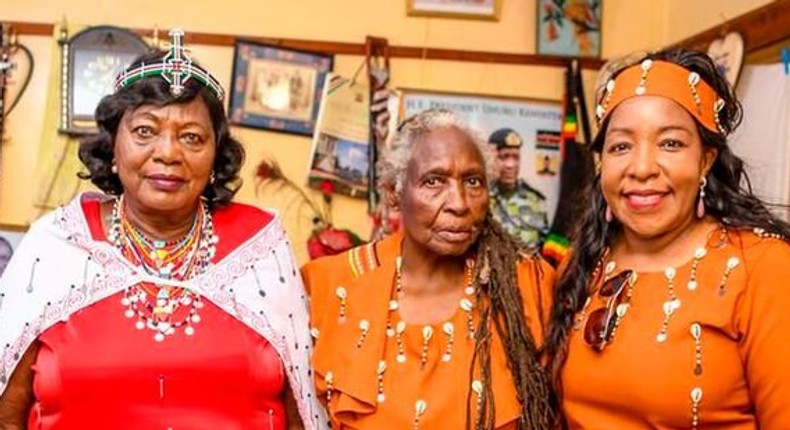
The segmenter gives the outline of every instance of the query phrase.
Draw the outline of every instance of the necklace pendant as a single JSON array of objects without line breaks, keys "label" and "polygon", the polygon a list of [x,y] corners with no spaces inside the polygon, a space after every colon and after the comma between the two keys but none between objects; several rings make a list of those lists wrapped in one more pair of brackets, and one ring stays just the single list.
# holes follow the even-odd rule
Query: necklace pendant
[{"label": "necklace pendant", "polygon": [[663,311],[665,315],[666,316],[667,316],[671,315],[674,311],[674,307],[673,307],[671,302],[669,301],[663,303]]},{"label": "necklace pendant", "polygon": [[[184,237],[168,242],[164,240],[149,238],[127,218],[124,210],[124,199],[123,195],[114,202],[108,237],[125,258],[149,274],[168,280],[184,281],[204,272],[210,265],[210,260],[216,251],[214,246],[220,241],[214,232],[211,214],[207,207],[201,202],[189,231]],[[121,304],[125,307],[124,315],[130,319],[136,316],[135,327],[139,330],[149,329],[155,332],[154,339],[160,343],[180,329],[188,336],[192,336],[196,330],[192,326],[200,322],[199,310],[204,307],[199,296],[184,288],[174,287],[147,282],[142,282],[127,289]]]},{"label": "necklace pendant", "polygon": [[622,303],[617,306],[616,311],[617,316],[620,318],[624,317],[627,312],[629,308],[629,304],[625,303]]},{"label": "necklace pendant", "polygon": [[154,307],[152,312],[155,317],[160,317],[172,315],[174,312],[174,308],[173,303],[167,302],[161,304],[158,300],[157,305]]}]

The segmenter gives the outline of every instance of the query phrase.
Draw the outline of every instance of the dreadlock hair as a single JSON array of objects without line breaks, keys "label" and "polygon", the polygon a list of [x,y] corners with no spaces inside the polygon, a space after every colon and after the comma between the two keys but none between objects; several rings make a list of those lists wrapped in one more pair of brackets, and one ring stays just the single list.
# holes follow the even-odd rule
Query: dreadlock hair
[{"label": "dreadlock hair", "polygon": [[[521,406],[518,429],[551,429],[556,427],[558,406],[552,389],[549,376],[540,360],[541,353],[526,322],[521,292],[517,280],[516,267],[523,258],[539,259],[537,254],[525,255],[523,245],[506,232],[489,214],[486,220],[477,245],[478,272],[476,278],[478,285],[477,291],[481,314],[479,326],[475,335],[475,351],[470,369],[470,377],[474,377],[474,369],[479,361],[483,381],[491,381],[491,352],[492,326],[504,347],[508,364],[517,393],[517,400]],[[475,429],[494,429],[495,408],[493,400],[494,394],[490,385],[485,383]],[[531,316],[540,320],[540,330],[544,332],[542,300],[538,297],[538,315]],[[542,273],[536,271],[535,285],[539,285]],[[469,408],[467,408],[467,428],[469,425]]]},{"label": "dreadlock hair", "polygon": [[[704,200],[707,214],[731,230],[760,228],[769,233],[779,234],[787,240],[790,235],[790,224],[778,218],[768,210],[768,205],[755,196],[745,169],[743,160],[733,153],[727,144],[726,138],[741,122],[742,108],[733,91],[725,79],[719,75],[714,64],[705,53],[682,49],[669,49],[650,54],[640,59],[637,63],[647,58],[674,63],[699,74],[702,80],[709,84],[726,105],[718,114],[718,120],[724,131],[722,134],[713,133],[697,122],[697,127],[704,149],[716,149],[717,156],[707,176],[707,185]],[[606,203],[602,195],[599,173],[591,183],[584,194],[586,200],[581,206],[582,210],[572,238],[572,252],[564,272],[555,289],[551,314],[551,322],[546,343],[546,348],[552,380],[561,402],[561,371],[567,358],[568,338],[575,313],[579,311],[590,294],[588,290],[595,269],[603,257],[605,251],[622,230],[622,225],[616,220],[605,222]],[[592,149],[601,153],[608,126],[608,118],[602,125],[593,143]],[[630,65],[624,65],[614,76]]]},{"label": "dreadlock hair", "polygon": [[[536,256],[527,256],[522,252],[523,246],[504,231],[500,225],[489,214],[486,218],[474,249],[477,259],[475,278],[478,285],[476,290],[480,321],[475,334],[475,348],[469,370],[470,380],[474,379],[478,369],[483,387],[479,400],[475,398],[479,408],[474,424],[471,418],[472,390],[467,390],[466,429],[493,430],[495,417],[495,396],[491,384],[491,345],[495,332],[502,343],[521,409],[517,429],[522,430],[543,430],[556,428],[558,407],[553,393],[549,376],[540,359],[541,353],[527,324],[521,293],[517,281],[517,266],[522,258],[540,258]],[[493,163],[486,150],[487,142],[452,111],[441,109],[431,109],[410,117],[400,126],[391,146],[385,149],[377,166],[382,189],[389,189],[399,195],[403,192],[406,168],[415,143],[422,137],[438,129],[453,127],[466,134],[475,144],[486,165],[488,176],[493,177]],[[533,317],[542,321],[542,309]],[[539,285],[540,273],[536,273],[535,285]]]}]

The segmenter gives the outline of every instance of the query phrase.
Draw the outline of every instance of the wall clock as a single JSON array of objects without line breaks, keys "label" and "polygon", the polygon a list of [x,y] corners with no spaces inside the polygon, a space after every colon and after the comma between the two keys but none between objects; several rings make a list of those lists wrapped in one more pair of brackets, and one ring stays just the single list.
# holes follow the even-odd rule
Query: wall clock
[{"label": "wall clock", "polygon": [[128,30],[110,26],[96,26],[82,31],[69,38],[65,32],[61,32],[61,58],[62,62],[61,91],[61,108],[60,131],[67,134],[80,135],[96,132],[94,117],[95,109],[102,97],[112,93],[114,77],[125,69],[136,57],[146,52],[150,49],[143,39]]}]

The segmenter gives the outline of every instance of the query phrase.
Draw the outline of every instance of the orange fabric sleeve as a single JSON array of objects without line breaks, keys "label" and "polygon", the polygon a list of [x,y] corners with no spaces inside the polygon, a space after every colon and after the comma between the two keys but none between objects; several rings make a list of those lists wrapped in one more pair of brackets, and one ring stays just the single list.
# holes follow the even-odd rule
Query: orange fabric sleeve
[{"label": "orange fabric sleeve", "polygon": [[331,302],[331,285],[340,285],[339,281],[334,281],[345,266],[338,260],[337,256],[331,256],[312,261],[302,266],[301,273],[305,289],[309,297],[310,308],[311,326],[320,329],[323,323],[323,316]]},{"label": "orange fabric sleeve", "polygon": [[746,261],[748,277],[747,286],[737,309],[734,322],[741,336],[740,351],[744,365],[746,378],[755,408],[760,429],[790,429],[790,373],[786,368],[790,360],[790,291],[788,284],[790,280],[790,245],[784,242],[773,241],[752,261]]},{"label": "orange fabric sleeve", "polygon": [[522,296],[527,323],[539,347],[542,344],[547,330],[551,311],[553,289],[557,278],[555,269],[542,258],[533,259],[529,258],[520,262],[517,270],[519,286]]}]

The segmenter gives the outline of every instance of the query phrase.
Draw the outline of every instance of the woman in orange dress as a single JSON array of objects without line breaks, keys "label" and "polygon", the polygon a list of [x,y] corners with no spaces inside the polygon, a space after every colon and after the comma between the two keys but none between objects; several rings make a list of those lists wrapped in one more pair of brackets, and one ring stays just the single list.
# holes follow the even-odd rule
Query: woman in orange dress
[{"label": "woman in orange dress", "polygon": [[543,315],[547,315],[553,271],[537,257],[520,254],[518,245],[491,219],[488,210],[488,163],[484,141],[449,110],[429,110],[405,121],[391,147],[383,153],[379,168],[382,189],[388,205],[401,213],[403,232],[339,255],[313,261],[303,268],[304,279],[311,296],[311,318],[316,345],[313,362],[319,397],[324,401],[334,429],[548,429],[556,417],[547,373],[539,361],[538,348],[543,338]]},{"label": "woman in orange dress", "polygon": [[655,53],[614,73],[603,92],[596,112],[602,124],[592,148],[600,153],[600,172],[593,184],[573,247],[574,252],[556,288],[549,342],[554,381],[562,380],[564,408],[570,429],[790,429],[790,374],[782,367],[790,361],[790,289],[785,285],[790,277],[790,225],[773,215],[750,189],[742,160],[727,146],[727,137],[741,121],[741,107],[730,87],[706,55],[695,51],[673,50]]}]

